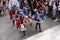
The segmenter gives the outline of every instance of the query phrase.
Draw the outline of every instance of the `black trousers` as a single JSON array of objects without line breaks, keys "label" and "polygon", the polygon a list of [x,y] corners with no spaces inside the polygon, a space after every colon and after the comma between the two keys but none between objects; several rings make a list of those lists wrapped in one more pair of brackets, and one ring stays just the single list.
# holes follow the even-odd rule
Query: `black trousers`
[{"label": "black trousers", "polygon": [[15,20],[13,20],[13,25],[15,25]]},{"label": "black trousers", "polygon": [[0,17],[2,14],[1,13],[1,9],[0,12]]},{"label": "black trousers", "polygon": [[52,12],[51,14],[53,7],[54,6],[48,6],[49,13],[47,13],[51,16],[52,16]]},{"label": "black trousers", "polygon": [[23,35],[26,36],[25,31],[23,31]]}]

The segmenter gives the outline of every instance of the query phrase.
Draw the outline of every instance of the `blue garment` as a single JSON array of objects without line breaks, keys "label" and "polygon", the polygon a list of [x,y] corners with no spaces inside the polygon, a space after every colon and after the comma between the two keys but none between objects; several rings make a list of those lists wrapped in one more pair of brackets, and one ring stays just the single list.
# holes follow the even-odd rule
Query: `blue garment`
[{"label": "blue garment", "polygon": [[39,18],[42,20],[44,20],[44,12],[43,12],[41,17]]},{"label": "blue garment", "polygon": [[14,8],[16,8],[16,5],[14,4],[11,6]]},{"label": "blue garment", "polygon": [[30,8],[27,8],[27,12],[29,16],[30,13]]},{"label": "blue garment", "polygon": [[24,13],[22,12],[20,12],[19,16],[24,16]]},{"label": "blue garment", "polygon": [[27,11],[26,7],[23,7],[23,13],[26,13]]},{"label": "blue garment", "polygon": [[34,16],[34,20],[37,20],[38,16],[38,12],[35,12]]}]

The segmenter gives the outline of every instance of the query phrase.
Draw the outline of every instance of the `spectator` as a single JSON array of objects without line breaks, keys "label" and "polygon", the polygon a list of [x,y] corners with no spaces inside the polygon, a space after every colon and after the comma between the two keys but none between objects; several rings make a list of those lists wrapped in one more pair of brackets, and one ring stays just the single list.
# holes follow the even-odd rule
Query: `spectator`
[{"label": "spectator", "polygon": [[13,0],[9,0],[9,9],[11,9],[13,4],[14,4],[18,7],[16,8],[19,8],[19,4],[18,0],[14,0],[13,2]]},{"label": "spectator", "polygon": [[56,17],[55,21],[58,21],[58,19],[60,16],[60,1],[59,1],[57,6],[58,6]]},{"label": "spectator", "polygon": [[54,0],[52,3],[53,9],[52,10],[53,14],[52,12],[52,18],[55,18],[56,12],[56,7],[57,9],[56,5],[56,1]]},{"label": "spectator", "polygon": [[53,5],[52,7],[53,1],[54,0],[50,0],[49,3],[48,9],[49,7],[48,11],[49,9],[48,16],[49,17],[53,16],[52,15],[52,13]]},{"label": "spectator", "polygon": [[0,0],[0,16],[2,16],[2,13],[1,13],[3,9],[3,4],[1,3],[4,3]]}]

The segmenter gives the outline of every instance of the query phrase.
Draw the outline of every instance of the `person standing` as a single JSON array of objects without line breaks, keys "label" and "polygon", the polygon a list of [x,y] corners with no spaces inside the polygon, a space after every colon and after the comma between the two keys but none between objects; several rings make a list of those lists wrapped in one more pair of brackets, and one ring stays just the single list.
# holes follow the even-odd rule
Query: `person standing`
[{"label": "person standing", "polygon": [[17,7],[18,9],[20,7],[19,4],[18,0],[9,0],[9,9],[11,9],[13,4],[15,4]]},{"label": "person standing", "polygon": [[48,9],[49,7],[48,12],[49,10],[48,15],[48,17],[51,17],[52,15],[52,8],[53,8],[52,4],[53,0],[49,0],[49,4]]},{"label": "person standing", "polygon": [[60,16],[60,1],[58,1],[57,6],[57,10],[55,22],[56,21],[60,20],[58,19]]},{"label": "person standing", "polygon": [[3,2],[0,0],[0,16],[2,16],[2,13],[1,13],[3,9]]},{"label": "person standing", "polygon": [[55,19],[56,11],[56,7],[57,9],[56,5],[56,1],[54,0],[52,3],[53,8],[52,11],[53,12],[52,15],[52,19]]}]

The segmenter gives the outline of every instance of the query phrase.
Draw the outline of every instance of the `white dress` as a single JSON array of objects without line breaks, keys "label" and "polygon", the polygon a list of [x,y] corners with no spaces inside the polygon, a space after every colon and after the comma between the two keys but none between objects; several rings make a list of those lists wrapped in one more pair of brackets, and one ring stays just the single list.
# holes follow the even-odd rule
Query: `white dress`
[{"label": "white dress", "polygon": [[21,23],[20,31],[25,31],[26,29],[24,25],[22,24]]}]

